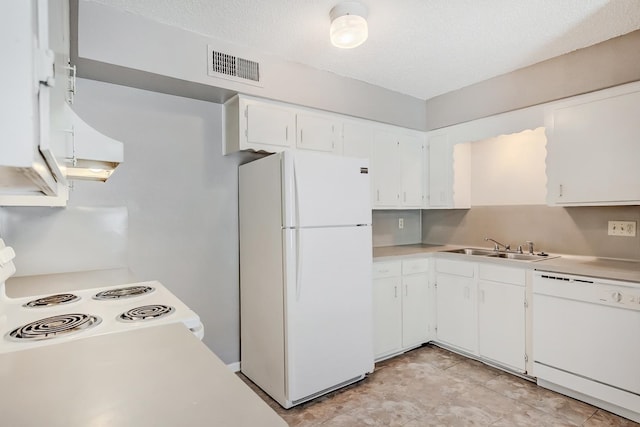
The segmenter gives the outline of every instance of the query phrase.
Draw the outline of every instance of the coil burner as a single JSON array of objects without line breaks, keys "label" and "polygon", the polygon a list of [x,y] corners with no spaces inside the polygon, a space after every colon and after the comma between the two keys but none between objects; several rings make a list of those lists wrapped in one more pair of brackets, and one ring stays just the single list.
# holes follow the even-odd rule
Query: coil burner
[{"label": "coil burner", "polygon": [[169,315],[175,311],[174,307],[163,305],[147,305],[134,308],[127,311],[118,316],[118,320],[125,322],[131,322],[152,320]]},{"label": "coil burner", "polygon": [[9,339],[18,340],[42,340],[65,336],[85,330],[98,325],[102,320],[100,317],[83,314],[74,313],[70,314],[59,315],[41,319],[22,326],[14,330],[7,335]]},{"label": "coil burner", "polygon": [[100,292],[93,296],[93,299],[100,300],[109,300],[120,299],[138,296],[153,292],[156,289],[152,288],[154,287],[139,285],[134,286],[112,289]]},{"label": "coil burner", "polygon": [[44,297],[33,300],[28,302],[23,305],[23,307],[31,308],[35,308],[48,307],[71,303],[72,302],[77,301],[81,298],[76,295],[68,293],[62,294],[57,294]]}]

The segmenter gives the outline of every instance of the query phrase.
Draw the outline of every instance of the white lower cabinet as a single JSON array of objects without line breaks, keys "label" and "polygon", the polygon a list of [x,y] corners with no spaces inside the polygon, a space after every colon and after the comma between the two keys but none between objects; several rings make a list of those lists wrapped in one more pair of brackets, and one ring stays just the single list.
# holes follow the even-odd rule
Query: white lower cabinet
[{"label": "white lower cabinet", "polygon": [[429,322],[431,310],[430,306],[431,302],[429,280],[428,272],[429,268],[429,259],[424,258],[422,259],[407,259],[402,261],[402,288],[403,292],[402,299],[402,344],[403,348],[409,348],[417,346],[429,341]]},{"label": "white lower cabinet", "polygon": [[374,355],[376,359],[385,355],[393,354],[400,351],[402,343],[401,331],[402,327],[401,277],[401,261],[390,261],[388,262],[374,262],[373,267],[373,309],[374,317],[373,321],[374,331]]},{"label": "white lower cabinet", "polygon": [[376,361],[391,356],[429,341],[429,322],[431,310],[429,305],[431,303],[428,272],[429,258],[409,259],[395,261],[375,262],[373,269],[374,343],[374,354]]},{"label": "white lower cabinet", "polygon": [[479,264],[478,297],[478,333],[479,355],[519,372],[526,372],[525,350],[525,270],[521,269],[497,266],[486,264]]},{"label": "white lower cabinet", "polygon": [[437,259],[436,264],[436,286],[437,340],[461,349],[470,353],[476,354],[478,337],[477,328],[477,296],[476,267],[475,263],[460,261],[443,260]]},{"label": "white lower cabinet", "polygon": [[437,341],[452,347],[515,371],[526,373],[526,312],[525,308],[526,288],[526,270],[522,268],[498,266],[492,263],[482,263],[436,259],[436,287]]}]

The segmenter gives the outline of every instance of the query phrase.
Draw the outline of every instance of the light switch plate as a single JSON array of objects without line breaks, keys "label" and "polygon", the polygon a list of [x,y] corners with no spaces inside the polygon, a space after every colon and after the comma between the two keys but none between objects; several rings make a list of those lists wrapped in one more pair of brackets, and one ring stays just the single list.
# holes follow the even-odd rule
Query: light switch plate
[{"label": "light switch plate", "polygon": [[608,221],[608,235],[612,236],[616,236],[635,237],[637,232],[637,223],[634,221]]}]

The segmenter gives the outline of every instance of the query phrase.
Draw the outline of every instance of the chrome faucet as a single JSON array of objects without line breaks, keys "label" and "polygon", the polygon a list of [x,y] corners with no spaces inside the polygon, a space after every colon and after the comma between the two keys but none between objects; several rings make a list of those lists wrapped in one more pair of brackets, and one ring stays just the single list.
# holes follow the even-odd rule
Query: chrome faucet
[{"label": "chrome faucet", "polygon": [[495,251],[499,251],[500,250],[500,246],[504,247],[505,251],[509,251],[510,250],[510,246],[509,244],[505,245],[491,238],[485,237],[484,240],[487,241],[492,241],[494,244],[494,249]]},{"label": "chrome faucet", "polygon": [[527,241],[525,242],[528,246],[528,250],[530,255],[533,255],[534,253],[534,243],[531,241]]},{"label": "chrome faucet", "polygon": [[[528,254],[533,255],[534,255],[534,251],[533,246],[534,248],[534,243],[531,241],[526,241],[525,243],[528,247]],[[517,253],[521,254],[525,253],[523,251],[523,246],[521,245],[519,245],[517,251]]]}]

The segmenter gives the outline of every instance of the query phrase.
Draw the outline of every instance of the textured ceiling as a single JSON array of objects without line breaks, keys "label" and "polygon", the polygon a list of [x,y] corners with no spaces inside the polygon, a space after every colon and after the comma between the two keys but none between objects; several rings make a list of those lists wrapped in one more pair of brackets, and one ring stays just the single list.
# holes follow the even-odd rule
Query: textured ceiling
[{"label": "textured ceiling", "polygon": [[329,41],[329,11],[339,0],[92,0],[211,37],[254,48],[281,58],[363,81],[422,99],[427,99],[520,68],[633,31],[640,28],[640,0],[361,0],[369,9],[369,39],[360,47],[349,50],[334,48]]}]

